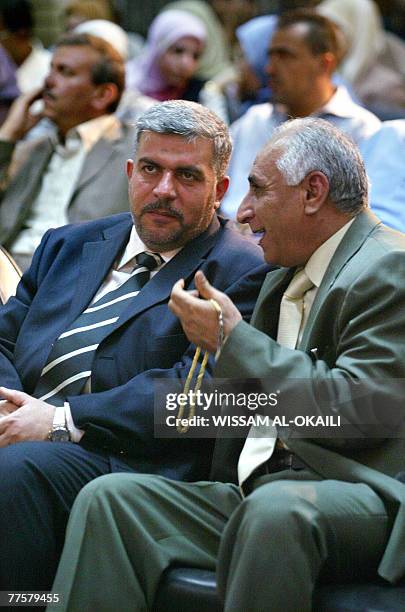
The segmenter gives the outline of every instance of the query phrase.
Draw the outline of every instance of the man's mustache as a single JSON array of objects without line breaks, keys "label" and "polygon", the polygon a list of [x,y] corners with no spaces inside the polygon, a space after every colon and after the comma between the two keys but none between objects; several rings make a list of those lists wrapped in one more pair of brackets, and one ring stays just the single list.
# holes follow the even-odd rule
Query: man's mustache
[{"label": "man's mustache", "polygon": [[159,199],[155,201],[145,205],[142,211],[141,216],[146,213],[154,211],[163,211],[167,212],[172,216],[181,221],[183,221],[184,217],[182,213],[173,208],[169,200],[163,199]]}]

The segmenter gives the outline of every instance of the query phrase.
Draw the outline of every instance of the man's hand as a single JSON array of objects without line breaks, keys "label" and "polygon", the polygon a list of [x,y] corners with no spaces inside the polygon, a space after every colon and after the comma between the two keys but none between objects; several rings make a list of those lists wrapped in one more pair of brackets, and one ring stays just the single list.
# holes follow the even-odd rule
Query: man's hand
[{"label": "man's hand", "polygon": [[30,107],[33,102],[41,98],[43,90],[42,87],[20,96],[14,101],[3,124],[0,129],[0,140],[12,142],[16,142],[25,136],[28,131],[37,124],[42,117],[42,113],[34,114],[30,111]]},{"label": "man's hand", "polygon": [[52,428],[53,420],[55,411],[55,407],[49,404],[20,391],[7,389],[0,386],[0,394],[6,401],[0,403],[0,448],[20,441],[46,440],[49,432]]},{"label": "man's hand", "polygon": [[172,290],[169,308],[180,320],[185,334],[191,342],[213,353],[217,350],[219,326],[218,319],[218,314],[213,306],[208,300],[213,298],[218,303],[222,310],[225,338],[242,318],[238,310],[228,296],[212,287],[202,272],[198,271],[195,276],[196,291],[184,291],[184,279],[177,281]]}]

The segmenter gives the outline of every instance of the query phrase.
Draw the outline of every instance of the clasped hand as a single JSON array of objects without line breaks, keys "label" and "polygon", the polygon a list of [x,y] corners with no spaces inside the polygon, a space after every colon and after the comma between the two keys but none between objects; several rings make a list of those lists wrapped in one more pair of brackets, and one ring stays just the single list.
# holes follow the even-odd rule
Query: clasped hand
[{"label": "clasped hand", "polygon": [[225,338],[242,318],[236,307],[227,295],[212,287],[202,272],[198,271],[195,276],[196,290],[188,291],[184,290],[184,280],[180,279],[173,287],[169,304],[170,310],[179,318],[184,331],[188,339],[193,343],[214,354],[218,347],[218,314],[208,299],[215,299],[222,311],[224,332]]},{"label": "clasped hand", "polygon": [[55,411],[55,407],[47,403],[37,399],[23,392],[0,387],[0,395],[3,399],[0,403],[0,448],[20,441],[46,440],[48,434],[52,427],[53,420]]}]

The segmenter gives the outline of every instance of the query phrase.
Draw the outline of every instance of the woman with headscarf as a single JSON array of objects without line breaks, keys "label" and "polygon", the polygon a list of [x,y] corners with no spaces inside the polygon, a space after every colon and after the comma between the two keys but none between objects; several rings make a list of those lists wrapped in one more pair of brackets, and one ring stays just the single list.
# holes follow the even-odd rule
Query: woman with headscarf
[{"label": "woman with headscarf", "polygon": [[184,99],[202,103],[214,111],[225,120],[227,120],[226,109],[224,98],[215,84],[196,77],[200,57],[204,49],[206,38],[206,30],[203,22],[193,15],[185,11],[175,10],[168,10],[160,13],[153,21],[149,29],[146,45],[141,56],[128,62],[126,80],[128,89],[135,88],[142,93],[159,101],[174,99]]},{"label": "woman with headscarf", "polygon": [[362,103],[369,108],[383,119],[405,116],[405,45],[401,39],[384,30],[381,14],[376,3],[371,0],[325,0],[318,5],[317,10],[337,23],[343,31],[347,44],[347,51],[339,70],[342,75],[352,86],[355,93]]}]

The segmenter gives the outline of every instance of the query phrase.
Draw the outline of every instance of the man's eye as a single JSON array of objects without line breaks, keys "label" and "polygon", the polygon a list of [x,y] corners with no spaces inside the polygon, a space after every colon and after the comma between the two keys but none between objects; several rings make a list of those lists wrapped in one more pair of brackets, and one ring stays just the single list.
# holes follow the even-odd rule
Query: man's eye
[{"label": "man's eye", "polygon": [[70,67],[61,65],[57,69],[57,70],[61,75],[66,76],[73,76],[74,74],[74,72]]},{"label": "man's eye", "polygon": [[192,173],[188,171],[183,171],[182,173],[182,177],[187,180],[192,180],[194,177],[193,173]]},{"label": "man's eye", "polygon": [[142,170],[148,174],[150,174],[154,172],[156,167],[151,164],[147,164],[142,167]]}]

